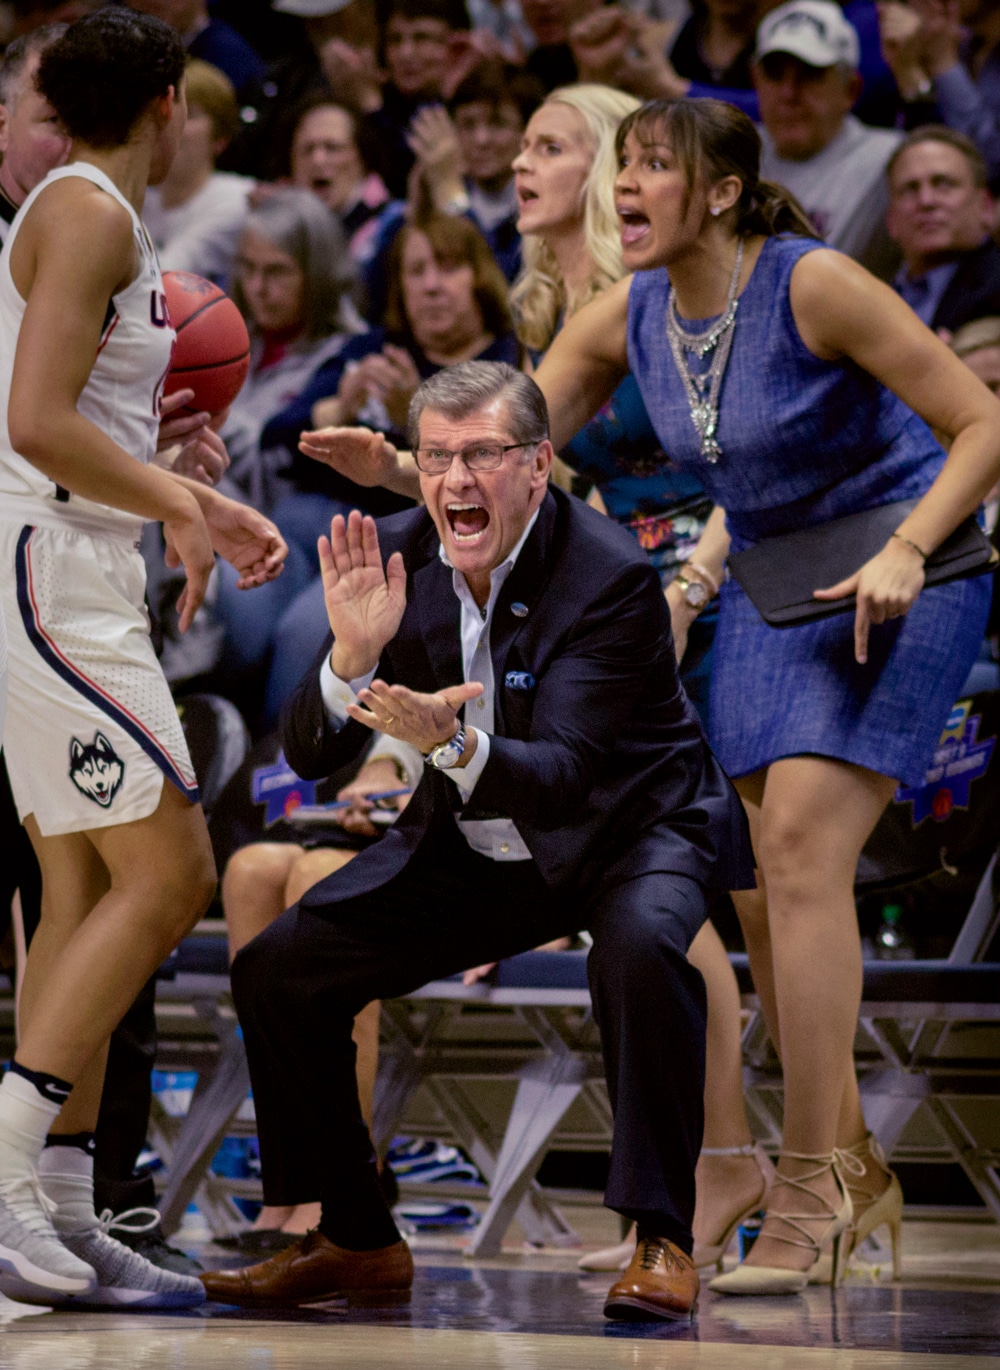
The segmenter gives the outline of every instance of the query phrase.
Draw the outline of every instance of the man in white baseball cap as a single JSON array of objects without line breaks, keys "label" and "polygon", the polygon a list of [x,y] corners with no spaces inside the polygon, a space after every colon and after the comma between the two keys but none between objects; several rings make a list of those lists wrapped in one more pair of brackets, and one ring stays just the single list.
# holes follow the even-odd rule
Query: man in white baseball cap
[{"label": "man in white baseball cap", "polygon": [[798,198],[827,242],[889,279],[899,259],[884,227],[887,208],[884,168],[902,136],[898,131],[867,127],[850,113],[861,91],[860,46],[857,33],[834,0],[789,0],[766,16],[759,27],[753,69],[763,126],[761,176],[786,186]]}]

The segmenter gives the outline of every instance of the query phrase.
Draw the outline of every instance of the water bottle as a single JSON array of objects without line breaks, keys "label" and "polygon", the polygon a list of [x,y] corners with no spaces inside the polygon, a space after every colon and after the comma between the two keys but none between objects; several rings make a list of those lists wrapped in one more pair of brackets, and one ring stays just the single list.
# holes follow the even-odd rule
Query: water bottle
[{"label": "water bottle", "polygon": [[902,924],[902,907],[897,904],[886,904],[882,912],[882,923],[875,937],[875,953],[878,959],[889,960],[911,960],[915,958],[915,949]]}]

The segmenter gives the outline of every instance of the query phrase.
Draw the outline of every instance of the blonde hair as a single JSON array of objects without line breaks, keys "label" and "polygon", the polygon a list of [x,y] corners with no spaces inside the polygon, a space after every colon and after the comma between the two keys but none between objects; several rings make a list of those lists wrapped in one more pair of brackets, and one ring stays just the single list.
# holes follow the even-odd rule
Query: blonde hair
[{"label": "blonde hair", "polygon": [[235,138],[240,129],[239,105],[234,87],[226,75],[213,65],[196,58],[189,58],[186,67],[186,90],[188,105],[201,108],[211,121],[213,137],[228,144]]},{"label": "blonde hair", "polygon": [[637,98],[601,84],[582,84],[554,90],[540,108],[553,103],[570,106],[583,117],[594,156],[583,190],[583,227],[585,243],[594,267],[585,285],[570,298],[553,252],[539,235],[525,234],[522,241],[523,269],[511,292],[511,306],[516,318],[519,337],[526,346],[541,352],[551,343],[563,314],[570,315],[625,275],[614,197],[614,183],[617,166],[615,138],[619,123],[641,106]]}]

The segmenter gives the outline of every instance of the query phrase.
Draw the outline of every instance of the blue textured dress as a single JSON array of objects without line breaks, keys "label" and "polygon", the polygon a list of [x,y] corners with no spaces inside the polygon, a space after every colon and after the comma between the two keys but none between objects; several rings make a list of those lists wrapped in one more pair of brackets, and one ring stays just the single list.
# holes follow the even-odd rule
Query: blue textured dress
[{"label": "blue textured dress", "polygon": [[[658,436],[677,466],[695,472],[715,502],[725,507],[734,551],[763,539],[927,492],[945,456],[926,424],[879,382],[853,363],[822,361],[804,347],[788,301],[791,271],[803,255],[824,245],[814,240],[781,235],[767,240],[740,300],[732,349],[721,389],[718,438],[723,454],[716,466],[705,462],[665,331],[669,281],[664,268],[636,274],[630,289],[628,317],[628,358]],[[855,662],[851,613],[792,628],[772,629],[765,623],[735,581],[722,588],[711,688],[710,738],[723,767],[733,776],[748,775],[783,757],[811,754],[837,758],[912,784],[921,782],[948,715],[976,658],[985,630],[993,578],[985,576],[924,590],[907,616],[872,628],[867,665]],[[708,321],[690,321],[692,331]]]}]

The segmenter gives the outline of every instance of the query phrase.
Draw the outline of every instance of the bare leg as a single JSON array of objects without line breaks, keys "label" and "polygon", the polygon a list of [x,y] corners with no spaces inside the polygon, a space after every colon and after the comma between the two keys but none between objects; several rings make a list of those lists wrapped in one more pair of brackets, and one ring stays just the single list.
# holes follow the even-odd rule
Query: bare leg
[{"label": "bare leg", "polygon": [[[739,988],[723,944],[712,924],[707,922],[690,947],[688,957],[705,978],[708,1002],[704,1148],[709,1151],[749,1146],[752,1142],[743,1102]],[[696,1247],[715,1247],[721,1240],[736,1214],[762,1200],[764,1183],[760,1167],[753,1156],[703,1154],[696,1168],[697,1201],[693,1228]]]},{"label": "bare leg", "polygon": [[[758,868],[758,888],[753,891],[734,892],[732,897],[739,915],[762,1013],[770,1036],[780,1060],[780,1028],[775,997],[770,928],[767,910],[767,888],[763,870]],[[837,1125],[837,1147],[845,1150],[858,1147],[868,1136],[851,1051]],[[889,1186],[889,1175],[866,1154],[855,1157],[867,1166],[865,1176],[850,1175],[851,1189],[855,1204],[855,1218]],[[755,852],[760,852],[761,818],[766,772],[761,772],[736,781],[747,814]]]},{"label": "bare leg", "polygon": [[[785,1083],[784,1150],[813,1156],[830,1154],[835,1146],[850,1074],[861,987],[861,957],[852,889],[859,853],[893,792],[894,781],[856,767],[818,757],[794,757],[774,763],[769,770],[761,808],[758,855],[766,881],[777,1039],[780,1043]],[[817,1212],[816,1237],[827,1228],[829,1211],[840,1208],[840,1193],[833,1175],[828,1173],[811,1183],[815,1198],[775,1184],[769,1211]],[[746,1263],[806,1270],[815,1253],[776,1239],[789,1228],[770,1218]],[[794,1178],[816,1167],[783,1159],[778,1172]],[[758,944],[763,1001],[767,980]]]},{"label": "bare leg", "polygon": [[228,935],[230,959],[274,920],[288,905],[285,900],[285,891],[291,872],[303,849],[296,844],[263,842],[251,844],[235,852],[227,864],[222,881],[221,897]]},{"label": "bare leg", "polygon": [[53,1131],[92,1130],[96,1124],[108,1037],[147,979],[205,909],[215,887],[215,873],[203,814],[165,782],[159,805],[151,817],[118,826],[52,838],[42,837],[32,817],[26,824],[43,873],[43,917],[28,954],[20,1007],[21,1030],[17,1058],[27,1068],[51,1073],[76,1085]]}]

